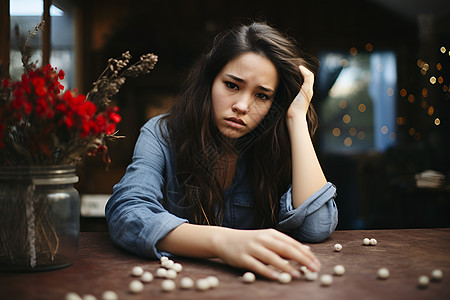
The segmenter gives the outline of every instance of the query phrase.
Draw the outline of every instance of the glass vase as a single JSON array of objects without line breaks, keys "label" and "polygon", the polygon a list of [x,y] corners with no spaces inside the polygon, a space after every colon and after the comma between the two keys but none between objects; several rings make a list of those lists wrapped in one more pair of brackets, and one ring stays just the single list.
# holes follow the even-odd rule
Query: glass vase
[{"label": "glass vase", "polygon": [[72,185],[78,181],[75,165],[65,166],[56,165],[54,166],[28,166],[0,167],[0,270],[15,271],[41,271],[61,268],[71,265],[77,256],[78,248],[80,199],[78,191]]}]

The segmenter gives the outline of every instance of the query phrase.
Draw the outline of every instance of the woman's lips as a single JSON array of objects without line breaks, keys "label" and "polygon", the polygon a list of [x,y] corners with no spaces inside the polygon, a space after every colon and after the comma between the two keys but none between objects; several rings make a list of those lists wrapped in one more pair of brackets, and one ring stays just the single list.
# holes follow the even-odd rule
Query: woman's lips
[{"label": "woman's lips", "polygon": [[242,128],[246,126],[245,122],[242,120],[238,118],[234,117],[230,117],[225,119],[226,123],[232,127],[237,128]]}]

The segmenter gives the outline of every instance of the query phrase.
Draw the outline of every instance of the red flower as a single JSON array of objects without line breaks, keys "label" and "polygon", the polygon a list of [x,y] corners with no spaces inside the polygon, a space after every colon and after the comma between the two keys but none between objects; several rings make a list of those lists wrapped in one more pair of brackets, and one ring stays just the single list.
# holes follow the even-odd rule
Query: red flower
[{"label": "red flower", "polygon": [[62,80],[63,80],[65,76],[65,72],[62,70],[60,70],[58,74],[59,79]]},{"label": "red flower", "polygon": [[109,123],[105,131],[106,133],[106,134],[110,135],[114,133],[115,131],[116,126],[115,125],[114,123],[110,123],[110,125]]},{"label": "red flower", "polygon": [[109,116],[112,121],[117,124],[118,123],[121,121],[121,116],[119,114],[112,112],[111,112]]}]

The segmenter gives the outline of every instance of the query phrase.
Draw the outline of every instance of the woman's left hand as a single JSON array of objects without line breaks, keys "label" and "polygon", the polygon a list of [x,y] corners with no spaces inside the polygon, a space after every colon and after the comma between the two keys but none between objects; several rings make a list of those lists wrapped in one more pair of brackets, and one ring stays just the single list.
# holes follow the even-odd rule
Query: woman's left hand
[{"label": "woman's left hand", "polygon": [[304,78],[303,84],[299,92],[295,98],[292,102],[288,110],[287,114],[287,118],[305,117],[311,101],[313,94],[314,74],[304,66],[298,66]]}]

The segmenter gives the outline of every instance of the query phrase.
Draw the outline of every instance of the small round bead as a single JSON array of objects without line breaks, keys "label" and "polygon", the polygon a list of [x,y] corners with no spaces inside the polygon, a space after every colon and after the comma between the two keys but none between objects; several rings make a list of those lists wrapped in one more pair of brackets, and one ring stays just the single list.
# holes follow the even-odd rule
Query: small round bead
[{"label": "small round bead", "polygon": [[132,271],[132,275],[135,276],[142,276],[142,275],[144,272],[143,268],[139,266],[134,266],[136,267],[133,267]]},{"label": "small round bead", "polygon": [[161,282],[161,286],[162,290],[167,292],[175,290],[176,286],[175,282],[171,279],[166,279]]},{"label": "small round bead", "polygon": [[80,300],[82,299],[77,293],[73,292],[68,292],[65,296],[65,300]]},{"label": "small round bead", "polygon": [[309,281],[314,281],[318,279],[318,273],[316,272],[309,272],[305,273],[305,279]]},{"label": "small round bead", "polygon": [[339,276],[344,274],[345,272],[345,267],[341,265],[336,265],[333,270],[335,275],[338,275]]},{"label": "small round bead", "polygon": [[182,271],[183,268],[181,264],[179,263],[174,263],[171,269],[172,269],[178,273]]},{"label": "small round bead", "polygon": [[160,263],[163,263],[161,262],[166,261],[170,259],[166,256],[162,256],[160,259]]},{"label": "small round bead", "polygon": [[208,280],[209,279],[203,278],[196,280],[196,288],[199,290],[208,290],[210,288],[210,284]]},{"label": "small round bead", "polygon": [[251,272],[247,272],[243,274],[242,278],[243,282],[247,283],[251,283],[255,281],[256,280],[256,276]]},{"label": "small round bead", "polygon": [[109,291],[104,291],[102,295],[102,299],[105,300],[118,300],[118,296],[116,292],[108,290]]},{"label": "small round bead", "polygon": [[370,239],[368,238],[364,238],[363,240],[363,244],[366,245],[370,245]]},{"label": "small round bead", "polygon": [[182,277],[180,281],[180,285],[182,289],[190,289],[194,287],[194,282],[191,278],[187,277]]},{"label": "small round bead", "polygon": [[377,245],[377,240],[373,238],[371,238],[370,241],[370,245],[374,246]]},{"label": "small round bead", "polygon": [[165,278],[167,274],[167,270],[164,268],[158,268],[156,271],[156,277],[163,278]]},{"label": "small round bead", "polygon": [[169,279],[175,279],[177,276],[177,272],[175,271],[176,270],[171,269],[167,270],[166,274],[166,278]]},{"label": "small round bead", "polygon": [[437,281],[438,281],[442,280],[443,276],[443,272],[439,269],[436,269],[431,272],[431,276],[432,280]]},{"label": "small round bead", "polygon": [[144,287],[143,283],[141,281],[137,280],[132,280],[129,285],[129,288],[130,292],[135,293],[141,293],[143,291]]},{"label": "small round bead", "polygon": [[333,277],[331,275],[327,274],[323,275],[320,278],[321,285],[326,286],[330,286],[333,282]]},{"label": "small round bead", "polygon": [[300,266],[300,272],[304,274],[308,272],[309,272],[309,271],[306,266]]},{"label": "small round bead", "polygon": [[421,275],[423,276],[419,276],[418,281],[418,283],[419,287],[424,288],[426,288],[428,286],[429,282],[429,278],[427,276]]},{"label": "small round bead", "polygon": [[214,288],[219,286],[219,279],[215,276],[208,276],[206,279],[208,280],[211,288]]},{"label": "small round bead", "polygon": [[153,274],[147,271],[143,273],[141,277],[141,281],[147,283],[152,281],[153,279]]},{"label": "small round bead", "polygon": [[173,267],[174,263],[174,261],[169,259],[170,260],[166,260],[162,262],[161,261],[161,266],[163,266],[165,268],[169,269]]},{"label": "small round bead", "polygon": [[380,268],[377,272],[378,278],[383,279],[387,279],[389,277],[390,273],[388,269],[386,268]]},{"label": "small round bead", "polygon": [[83,295],[82,299],[85,300],[97,300],[97,299],[94,295],[90,294],[85,294],[87,295]]},{"label": "small round bead", "polygon": [[334,245],[334,249],[337,253],[338,252],[342,250],[342,245],[337,243],[337,244]]},{"label": "small round bead", "polygon": [[292,278],[290,274],[285,272],[281,272],[278,278],[278,280],[281,284],[282,283],[286,284],[291,282]]}]

